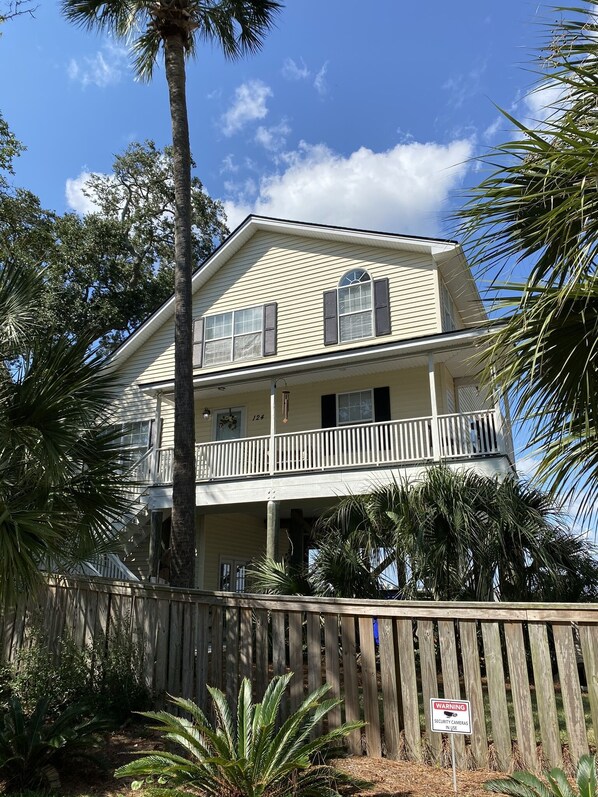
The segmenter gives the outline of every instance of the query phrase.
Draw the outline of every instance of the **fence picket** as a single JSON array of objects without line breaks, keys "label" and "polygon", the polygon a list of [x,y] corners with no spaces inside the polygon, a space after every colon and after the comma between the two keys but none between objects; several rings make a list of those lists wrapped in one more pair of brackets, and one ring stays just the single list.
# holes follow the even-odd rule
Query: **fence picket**
[{"label": "fence picket", "polygon": [[431,758],[434,763],[439,763],[442,747],[442,738],[440,734],[431,731],[430,699],[439,696],[438,688],[437,667],[434,640],[434,629],[432,621],[420,619],[418,623],[418,643],[420,658],[420,672],[422,687],[422,694],[424,706],[425,732]]},{"label": "fence picket", "polygon": [[[355,618],[343,616],[341,620],[341,628],[343,671],[343,694],[345,706],[345,718],[347,722],[353,722],[361,719],[359,704],[357,670],[357,655],[355,627]],[[358,729],[348,735],[347,742],[350,752],[354,754],[361,754],[361,733]]]},{"label": "fence picket", "polygon": [[[339,621],[337,615],[325,615],[324,620],[325,644],[325,674],[326,682],[331,688],[328,696],[338,699],[341,697],[339,655],[340,653],[339,642]],[[329,712],[328,717],[328,728],[331,730],[340,726],[342,721],[341,716],[341,707],[340,704]]]},{"label": "fence picket", "polygon": [[420,716],[414,652],[412,619],[399,619],[396,621],[398,646],[400,678],[402,701],[405,738],[407,757],[412,760],[421,760],[421,739]]},{"label": "fence picket", "polygon": [[[443,687],[444,699],[459,699],[461,695],[455,631],[455,624],[453,620],[439,620],[438,625],[439,644],[441,660]],[[455,734],[454,742],[457,765],[462,768],[466,767],[466,758],[465,737],[460,734]]]},{"label": "fence picket", "polygon": [[289,612],[289,666],[293,676],[290,687],[290,700],[291,712],[295,711],[301,703],[304,697],[304,678],[303,655],[303,617],[301,612]]},{"label": "fence picket", "polygon": [[477,631],[477,623],[472,620],[461,620],[459,624],[465,693],[471,705],[471,722],[472,726],[471,743],[471,750],[475,765],[481,768],[488,768],[488,750],[481,677],[480,660]]},{"label": "fence picket", "polygon": [[535,691],[543,754],[550,767],[563,767],[562,750],[559,734],[559,728],[547,630],[545,623],[529,623],[528,628],[534,678]]},{"label": "fence picket", "polygon": [[584,665],[584,671],[588,693],[594,734],[594,740],[598,740],[598,627],[585,624],[579,624],[579,632]]},{"label": "fence picket", "polygon": [[372,619],[368,617],[362,617],[358,619],[361,659],[362,688],[364,708],[366,751],[368,755],[380,757],[382,753],[381,747],[380,718],[378,699],[376,660]]},{"label": "fence picket", "polygon": [[481,624],[486,674],[490,707],[492,740],[499,770],[505,772],[510,771],[512,752],[512,745],[505,687],[505,677],[499,626],[497,622],[482,622]]},{"label": "fence picket", "polygon": [[257,701],[261,701],[266,690],[269,681],[268,660],[268,614],[266,610],[259,609],[255,611],[255,668],[255,697]]},{"label": "fence picket", "polygon": [[589,751],[577,664],[571,626],[555,623],[553,627],[553,632],[558,669],[570,750],[574,761],[577,761],[581,755],[587,755]]},{"label": "fence picket", "polygon": [[400,749],[400,734],[397,666],[397,661],[395,655],[395,646],[393,622],[391,618],[380,618],[378,622],[379,636],[380,672],[383,701],[384,723],[384,737],[387,757],[398,760]]},{"label": "fence picket", "polygon": [[536,736],[533,717],[522,624],[509,622],[504,624],[506,648],[513,705],[519,753],[524,767],[533,771],[538,770],[539,765],[536,747]]}]

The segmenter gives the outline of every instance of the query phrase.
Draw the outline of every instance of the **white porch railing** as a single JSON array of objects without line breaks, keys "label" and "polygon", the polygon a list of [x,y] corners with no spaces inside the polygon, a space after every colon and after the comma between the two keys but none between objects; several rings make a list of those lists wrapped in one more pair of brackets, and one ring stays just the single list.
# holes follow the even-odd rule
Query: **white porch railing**
[{"label": "white porch railing", "polygon": [[[364,467],[388,466],[419,462],[491,456],[504,452],[501,430],[500,419],[494,410],[479,412],[438,416],[438,435],[440,451],[436,457],[433,449],[432,418],[427,417],[280,434],[275,435],[275,454],[272,471],[269,462],[270,437],[264,436],[225,441],[196,444],[196,480],[201,481],[245,477]],[[173,448],[163,448],[158,451],[158,483],[167,484],[172,483]]]}]

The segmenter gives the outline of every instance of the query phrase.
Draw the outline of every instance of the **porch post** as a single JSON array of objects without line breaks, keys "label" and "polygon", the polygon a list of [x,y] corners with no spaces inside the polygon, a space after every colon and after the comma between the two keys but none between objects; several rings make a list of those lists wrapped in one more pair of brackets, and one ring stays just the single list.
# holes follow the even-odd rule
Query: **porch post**
[{"label": "porch post", "polygon": [[433,354],[428,354],[428,368],[431,404],[431,430],[433,458],[436,462],[441,460],[438,414],[438,409],[435,374],[435,363]]},{"label": "porch post", "polygon": [[266,556],[271,559],[278,560],[279,554],[278,547],[280,524],[280,501],[269,500],[267,504],[267,528],[266,551]]},{"label": "porch post", "polygon": [[161,417],[161,408],[162,394],[157,392],[154,423],[153,442],[153,450],[151,456],[150,479],[151,484],[155,484],[158,480],[159,460],[160,429]]},{"label": "porch post", "polygon": [[275,471],[275,431],[276,427],[275,414],[276,382],[273,378],[270,385],[270,428],[269,451],[269,471],[270,475],[273,475]]},{"label": "porch post", "polygon": [[196,533],[195,556],[195,567],[194,571],[195,579],[194,587],[197,589],[204,589],[205,565],[206,533],[205,523],[206,519],[205,514],[196,514]]},{"label": "porch post", "polygon": [[148,579],[157,578],[159,566],[161,549],[162,534],[163,514],[163,510],[151,510],[149,550],[149,566]]}]

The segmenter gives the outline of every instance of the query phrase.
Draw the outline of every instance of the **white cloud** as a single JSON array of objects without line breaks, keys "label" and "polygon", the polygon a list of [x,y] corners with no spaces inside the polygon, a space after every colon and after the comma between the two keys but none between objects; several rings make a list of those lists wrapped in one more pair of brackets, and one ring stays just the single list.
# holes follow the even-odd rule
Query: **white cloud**
[{"label": "white cloud", "polygon": [[283,148],[286,143],[286,137],[292,130],[284,119],[277,125],[269,127],[262,126],[258,127],[255,136],[255,141],[268,150],[273,151],[277,151]]},{"label": "white cloud", "polygon": [[92,174],[87,171],[83,171],[75,178],[70,178],[66,179],[65,194],[68,208],[82,214],[92,213],[98,210],[97,206],[84,192],[85,186]]},{"label": "white cloud", "polygon": [[113,42],[109,42],[93,55],[85,56],[79,60],[72,58],[69,62],[67,69],[68,77],[73,81],[78,82],[84,87],[94,85],[100,88],[105,88],[120,81],[127,67],[128,54],[127,49]]},{"label": "white cloud", "polygon": [[328,61],[323,64],[323,65],[315,77],[313,84],[318,93],[321,97],[326,94],[328,90],[328,86],[326,80],[326,75],[328,67]]},{"label": "white cloud", "polygon": [[283,64],[282,71],[283,77],[289,80],[298,80],[307,79],[311,74],[302,58],[301,60],[301,64],[299,64],[291,58],[286,58]]},{"label": "white cloud", "polygon": [[435,235],[439,233],[439,216],[446,204],[451,190],[458,186],[468,166],[468,159],[474,154],[471,140],[461,139],[446,145],[414,142],[402,143],[385,152],[375,152],[363,147],[346,157],[335,153],[328,146],[302,143],[296,151],[279,156],[286,168],[281,172],[262,177],[256,200],[249,201],[246,194],[230,196],[224,204],[231,226],[237,225],[249,212],[285,218],[399,232],[409,234]]},{"label": "white cloud", "polygon": [[266,104],[268,98],[272,96],[272,91],[266,84],[259,80],[252,80],[237,87],[233,104],[222,118],[222,129],[225,136],[230,136],[239,131],[249,122],[265,118],[268,112]]},{"label": "white cloud", "polygon": [[561,84],[557,84],[552,82],[542,84],[531,91],[524,96],[522,103],[526,116],[525,122],[533,127],[549,118],[552,114],[557,113],[562,106],[565,95],[565,87]]}]

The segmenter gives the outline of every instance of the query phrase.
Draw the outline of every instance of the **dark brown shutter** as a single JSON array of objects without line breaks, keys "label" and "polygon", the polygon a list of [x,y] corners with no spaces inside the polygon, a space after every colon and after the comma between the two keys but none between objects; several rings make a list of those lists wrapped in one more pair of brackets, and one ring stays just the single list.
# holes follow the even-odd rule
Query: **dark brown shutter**
[{"label": "dark brown shutter", "polygon": [[264,324],[263,347],[263,356],[275,355],[277,352],[277,303],[264,304]]},{"label": "dark brown shutter", "polygon": [[194,320],[193,340],[193,368],[201,368],[203,361],[203,341],[204,319],[202,318]]},{"label": "dark brown shutter", "polygon": [[374,297],[375,319],[375,336],[388,335],[391,331],[389,296],[389,282],[387,278],[374,280]]},{"label": "dark brown shutter", "polygon": [[330,428],[336,426],[336,394],[321,395],[321,422],[322,428]]},{"label": "dark brown shutter", "polygon": [[338,329],[337,306],[337,290],[325,291],[323,295],[324,305],[324,345],[332,345],[338,343]]},{"label": "dark brown shutter", "polygon": [[374,418],[376,422],[391,421],[390,398],[390,394],[389,387],[379,387],[374,389]]}]

